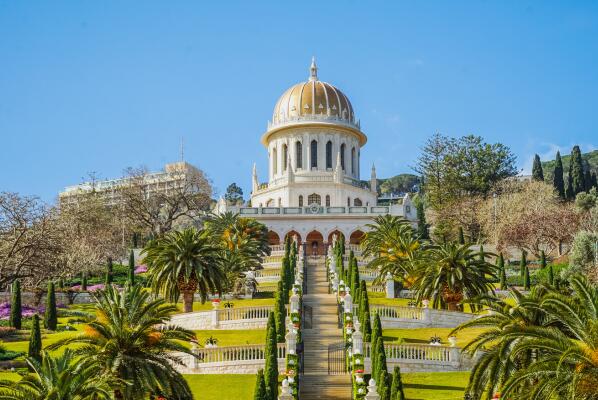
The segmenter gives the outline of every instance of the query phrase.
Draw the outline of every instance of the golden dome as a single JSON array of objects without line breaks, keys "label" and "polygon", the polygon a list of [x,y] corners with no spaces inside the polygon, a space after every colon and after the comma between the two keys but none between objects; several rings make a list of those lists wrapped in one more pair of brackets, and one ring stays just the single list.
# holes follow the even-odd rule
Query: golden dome
[{"label": "golden dome", "polygon": [[271,122],[269,123],[267,136],[273,130],[289,125],[321,123],[325,124],[340,125],[360,133],[361,139],[365,143],[365,136],[361,133],[359,121],[355,119],[354,110],[348,98],[341,90],[330,84],[319,80],[317,74],[317,67],[313,58],[308,81],[295,84],[284,92],[275,105]]}]

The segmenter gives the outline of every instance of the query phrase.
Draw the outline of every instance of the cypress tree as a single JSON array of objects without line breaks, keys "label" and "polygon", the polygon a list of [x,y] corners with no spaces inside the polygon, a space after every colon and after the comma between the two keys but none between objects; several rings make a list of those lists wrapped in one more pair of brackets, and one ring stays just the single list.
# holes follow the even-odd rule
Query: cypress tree
[{"label": "cypress tree", "polygon": [[520,277],[523,278],[524,278],[525,272],[525,268],[527,264],[526,257],[526,253],[523,249],[521,253],[520,266]]},{"label": "cypress tree", "polygon": [[584,190],[585,192],[589,192],[591,190],[592,186],[592,177],[590,169],[590,166],[586,159],[585,161],[584,159]]},{"label": "cypress tree", "polygon": [[500,253],[498,258],[497,265],[500,275],[500,289],[503,290],[507,290],[506,275],[504,263],[504,259],[502,253]]},{"label": "cypress tree", "polygon": [[386,356],[384,346],[384,342],[383,337],[378,337],[375,345],[376,349],[376,358],[377,360],[376,365],[376,369],[372,371],[372,377],[379,383],[381,376],[381,371],[387,371],[387,367]]},{"label": "cypress tree", "polygon": [[[345,280],[345,271],[343,258],[341,253],[337,257],[337,268],[339,272],[340,279]],[[346,280],[345,283],[347,283]]]},{"label": "cypress tree", "polygon": [[34,314],[32,322],[32,326],[28,350],[28,357],[32,358],[40,362],[42,361],[41,357],[42,341],[41,337],[40,320],[39,316],[36,314]]},{"label": "cypress tree", "polygon": [[525,290],[529,290],[531,285],[530,282],[530,277],[529,268],[527,264],[525,267],[524,284],[524,288]]},{"label": "cypress tree", "polygon": [[366,342],[370,342],[371,340],[371,326],[370,315],[369,311],[368,311],[364,313],[364,316],[362,320],[363,322],[359,321],[362,323],[363,337],[363,341]]},{"label": "cypress tree", "polygon": [[286,260],[288,260],[284,257],[283,256],[282,262],[280,279],[278,283],[278,292],[283,293],[288,287],[288,279],[287,275],[288,273],[288,269],[286,265],[287,264]]},{"label": "cypress tree", "polygon": [[133,249],[130,250],[129,260],[128,277],[128,281],[132,287],[135,283],[135,260],[134,253]]},{"label": "cypress tree", "polygon": [[571,170],[570,168],[570,172],[568,176],[567,177],[567,184],[565,190],[565,197],[567,200],[571,200],[574,199],[575,195],[573,191]]},{"label": "cypress tree", "polygon": [[285,329],[286,309],[285,304],[283,298],[283,294],[281,290],[282,283],[283,282],[279,281],[279,289],[275,295],[275,321],[277,337],[277,342],[282,344],[285,340]]},{"label": "cypress tree", "polygon": [[541,162],[539,157],[538,154],[535,154],[533,163],[532,174],[532,179],[536,181],[544,181],[544,176]]},{"label": "cypress tree", "polygon": [[297,270],[296,267],[297,259],[296,254],[291,253],[290,264],[290,277],[293,285],[294,281],[294,278],[296,274]]},{"label": "cypress tree", "polygon": [[265,359],[264,380],[266,388],[267,398],[270,400],[277,400],[278,394],[278,374],[277,351],[277,333],[274,313],[270,313],[267,325],[266,343],[265,352]]},{"label": "cypress tree", "polygon": [[18,279],[13,282],[12,287],[11,308],[10,312],[9,325],[14,328],[18,330],[22,329],[22,306],[21,289],[20,282]]},{"label": "cypress tree", "polygon": [[429,239],[429,231],[428,226],[425,215],[425,210],[423,201],[419,200],[416,205],[417,218],[418,222],[417,233],[420,239]]},{"label": "cypress tree", "polygon": [[465,240],[463,228],[460,225],[459,230],[459,244],[463,245],[465,244]]},{"label": "cypress tree", "polygon": [[[367,291],[361,293],[361,295],[359,307],[360,321],[363,324],[366,312],[367,313],[369,314],[370,309],[369,308],[369,299],[367,293]],[[365,336],[365,332],[363,332],[364,334]]]},{"label": "cypress tree", "polygon": [[44,325],[46,329],[55,331],[57,327],[57,312],[56,305],[55,288],[53,282],[48,282],[48,289],[46,299],[46,306],[44,320]]},{"label": "cypress tree", "polygon": [[592,172],[591,177],[591,187],[594,188],[598,189],[598,179],[596,173],[597,172]]},{"label": "cypress tree", "polygon": [[[376,312],[374,316],[374,319],[372,324],[371,343],[376,344],[379,337],[383,337],[383,332],[380,318],[378,313]],[[374,370],[377,359],[377,352],[376,354],[377,347],[373,346],[371,350],[371,354],[370,358],[372,363],[372,371]]]},{"label": "cypress tree", "polygon": [[390,397],[391,400],[405,400],[404,392],[403,387],[400,370],[400,366],[395,366],[392,376],[391,396]]},{"label": "cypress tree", "polygon": [[360,281],[357,260],[355,257],[352,262],[351,275],[351,293],[352,293],[354,297],[356,293],[359,289],[359,279]]},{"label": "cypress tree", "polygon": [[548,266],[548,281],[551,286],[554,286],[555,284],[555,280],[554,275],[553,268],[552,264]]},{"label": "cypress tree", "polygon": [[58,288],[62,290],[63,288],[64,290],[64,280],[63,278],[59,278],[58,283]]},{"label": "cypress tree", "polygon": [[254,395],[253,400],[268,400],[267,396],[266,387],[264,379],[264,373],[263,369],[259,369],[257,374],[256,377],[256,383],[254,391]]},{"label": "cypress tree", "polygon": [[583,162],[579,146],[575,145],[572,150],[570,162],[572,179],[572,193],[574,198],[578,193],[585,191],[585,187],[584,173]]},{"label": "cypress tree", "polygon": [[559,150],[557,151],[556,156],[555,166],[553,178],[553,184],[558,194],[561,199],[565,199],[565,188],[563,176],[563,167],[561,158]]},{"label": "cypress tree", "polygon": [[107,270],[105,278],[105,285],[108,286],[112,284],[113,280],[113,266],[112,259],[113,258],[109,257],[107,263]]},{"label": "cypress tree", "polygon": [[542,250],[540,254],[540,265],[541,269],[544,269],[547,265],[546,259],[545,252]]},{"label": "cypress tree", "polygon": [[380,400],[390,400],[391,388],[391,383],[390,376],[386,369],[381,369],[379,373],[379,379],[378,392],[380,396]]},{"label": "cypress tree", "polygon": [[82,272],[81,287],[81,291],[86,291],[87,289],[87,274],[86,272]]},{"label": "cypress tree", "polygon": [[483,245],[480,245],[479,256],[480,261],[485,261],[485,255]]}]

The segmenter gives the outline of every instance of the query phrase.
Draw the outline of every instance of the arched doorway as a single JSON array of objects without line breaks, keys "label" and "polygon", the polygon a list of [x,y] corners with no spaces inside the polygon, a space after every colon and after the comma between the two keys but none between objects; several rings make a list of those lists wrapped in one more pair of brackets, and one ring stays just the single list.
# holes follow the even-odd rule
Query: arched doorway
[{"label": "arched doorway", "polygon": [[359,245],[361,242],[365,233],[360,230],[357,230],[352,233],[351,233],[349,241],[351,245],[352,244]]},{"label": "arched doorway", "polygon": [[312,231],[307,235],[306,239],[306,243],[308,255],[324,255],[325,253],[324,242],[323,237],[321,233],[317,231]]},{"label": "arched doorway", "polygon": [[273,231],[269,231],[268,234],[268,241],[270,246],[276,245],[280,245],[280,239],[279,235],[275,232]]},{"label": "arched doorway", "polygon": [[329,233],[327,240],[328,238],[327,245],[332,245],[334,235],[336,235],[336,239],[339,240],[343,237],[342,232],[338,230],[335,230]]},{"label": "arched doorway", "polygon": [[299,246],[302,242],[302,239],[300,234],[297,231],[293,230],[291,231],[289,231],[285,236],[285,242],[287,237],[291,237],[291,242],[294,238],[296,236],[298,243]]}]

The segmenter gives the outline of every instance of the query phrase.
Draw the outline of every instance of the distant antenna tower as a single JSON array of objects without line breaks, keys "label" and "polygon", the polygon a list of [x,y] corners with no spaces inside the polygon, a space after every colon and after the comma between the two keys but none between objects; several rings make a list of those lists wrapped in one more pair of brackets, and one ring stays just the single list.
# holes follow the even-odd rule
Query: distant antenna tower
[{"label": "distant antenna tower", "polygon": [[184,139],[185,138],[181,137],[180,146],[180,151],[181,161],[184,161]]}]

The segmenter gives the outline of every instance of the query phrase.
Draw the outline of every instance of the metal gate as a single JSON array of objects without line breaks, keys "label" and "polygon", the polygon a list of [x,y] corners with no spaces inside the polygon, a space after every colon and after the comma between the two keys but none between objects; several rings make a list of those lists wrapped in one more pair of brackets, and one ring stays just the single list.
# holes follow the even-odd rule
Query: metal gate
[{"label": "metal gate", "polygon": [[344,341],[328,345],[328,375],[342,375],[347,373],[346,362],[346,350]]},{"label": "metal gate", "polygon": [[312,329],[312,315],[313,311],[312,306],[306,305],[304,303],[303,307],[302,326],[305,329]]}]

